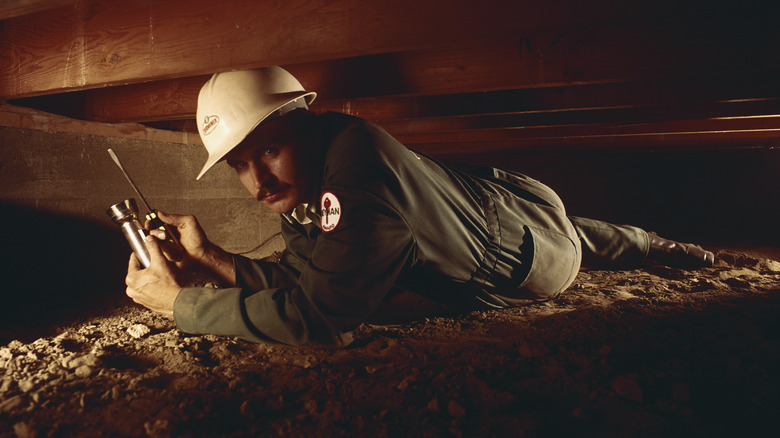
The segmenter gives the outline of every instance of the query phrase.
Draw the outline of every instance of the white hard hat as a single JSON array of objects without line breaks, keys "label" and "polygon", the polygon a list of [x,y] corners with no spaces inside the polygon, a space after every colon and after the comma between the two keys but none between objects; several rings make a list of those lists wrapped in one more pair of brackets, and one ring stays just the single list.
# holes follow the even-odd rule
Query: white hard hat
[{"label": "white hard hat", "polygon": [[216,73],[202,88],[199,94],[196,119],[200,136],[209,154],[208,158],[197,179],[201,179],[202,175],[242,141],[261,123],[273,115],[281,115],[298,108],[306,108],[316,98],[316,93],[305,91],[297,79],[281,67],[274,66],[260,69]]}]

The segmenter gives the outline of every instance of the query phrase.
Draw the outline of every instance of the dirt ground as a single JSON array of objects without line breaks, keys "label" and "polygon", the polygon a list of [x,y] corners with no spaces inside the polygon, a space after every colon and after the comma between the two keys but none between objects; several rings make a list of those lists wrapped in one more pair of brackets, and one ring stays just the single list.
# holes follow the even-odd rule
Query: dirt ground
[{"label": "dirt ground", "polygon": [[212,336],[190,336],[177,331],[171,321],[130,304],[59,329],[57,335],[27,343],[15,340],[0,348],[0,436],[36,437],[147,436],[156,437],[217,436],[438,436],[768,436],[775,427],[780,410],[780,260],[733,251],[719,251],[715,267],[691,272],[652,265],[626,272],[583,270],[569,291],[553,302],[521,308],[453,315],[448,309],[405,295],[386,303],[379,318],[358,328],[354,345],[342,350],[312,350]]}]

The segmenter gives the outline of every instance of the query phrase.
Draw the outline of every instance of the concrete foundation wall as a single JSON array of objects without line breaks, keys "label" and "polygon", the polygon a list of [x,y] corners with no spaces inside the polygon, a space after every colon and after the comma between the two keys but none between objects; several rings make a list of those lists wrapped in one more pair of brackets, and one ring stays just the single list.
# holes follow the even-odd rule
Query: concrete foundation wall
[{"label": "concrete foundation wall", "polygon": [[126,198],[135,198],[142,215],[147,211],[106,150],[112,148],[151,206],[166,212],[196,215],[212,241],[231,251],[247,251],[278,230],[278,217],[251,198],[230,169],[221,162],[199,181],[194,180],[207,156],[202,146],[89,135],[50,132],[0,127],[0,199],[5,203],[61,215],[73,216],[103,226],[113,226],[105,211],[109,206]]},{"label": "concrete foundation wall", "polygon": [[[0,127],[0,271],[3,281],[0,291],[0,326],[24,327],[24,322],[47,316],[71,318],[95,306],[130,302],[124,295],[124,281],[130,250],[118,226],[114,225],[105,212],[108,207],[129,197],[135,198],[143,215],[145,208],[107,152],[108,147],[113,149],[152,207],[166,212],[196,215],[212,241],[234,253],[250,250],[279,231],[279,217],[249,196],[230,168],[221,162],[199,181],[194,180],[207,154],[202,146],[93,135]],[[249,255],[261,257],[283,247],[281,238],[275,238],[264,248]]]}]

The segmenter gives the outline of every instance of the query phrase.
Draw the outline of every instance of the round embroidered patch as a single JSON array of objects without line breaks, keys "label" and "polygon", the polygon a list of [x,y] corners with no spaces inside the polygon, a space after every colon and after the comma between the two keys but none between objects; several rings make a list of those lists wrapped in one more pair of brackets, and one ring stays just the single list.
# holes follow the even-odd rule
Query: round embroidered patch
[{"label": "round embroidered patch", "polygon": [[321,219],[321,228],[323,232],[328,232],[333,230],[338,225],[341,215],[341,207],[338,198],[332,193],[327,191],[322,193],[320,205]]}]

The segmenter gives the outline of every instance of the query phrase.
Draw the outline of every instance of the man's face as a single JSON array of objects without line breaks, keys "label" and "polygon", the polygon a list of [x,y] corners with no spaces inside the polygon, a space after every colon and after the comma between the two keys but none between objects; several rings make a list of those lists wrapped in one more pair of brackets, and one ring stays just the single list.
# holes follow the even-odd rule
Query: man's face
[{"label": "man's face", "polygon": [[253,197],[267,206],[276,213],[286,213],[302,202],[311,202],[313,194],[313,176],[316,172],[313,167],[316,149],[311,138],[307,139],[295,134],[286,116],[259,126],[225,157],[226,161],[236,172],[241,182]]}]

